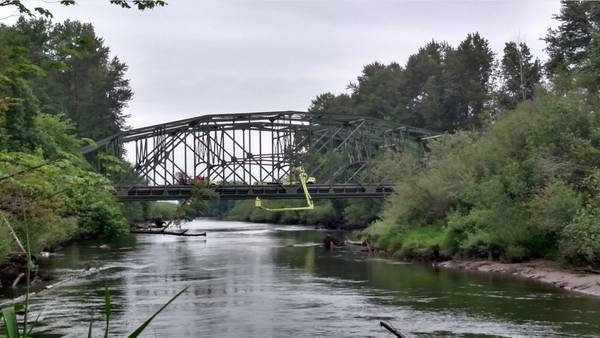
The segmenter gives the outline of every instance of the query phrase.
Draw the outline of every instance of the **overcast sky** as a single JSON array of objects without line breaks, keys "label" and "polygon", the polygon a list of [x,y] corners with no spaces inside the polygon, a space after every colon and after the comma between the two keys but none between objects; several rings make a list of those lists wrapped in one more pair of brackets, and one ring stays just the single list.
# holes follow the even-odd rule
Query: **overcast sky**
[{"label": "overcast sky", "polygon": [[394,61],[402,64],[421,46],[431,39],[448,41],[454,46],[470,32],[478,31],[488,40],[496,53],[500,53],[506,41],[519,39],[527,43],[538,56],[543,57],[543,37],[548,27],[557,25],[552,17],[560,8],[559,0],[457,1],[345,0],[170,0],[167,7],[144,12],[123,10],[108,4],[108,0],[80,0],[77,6],[65,7],[32,0],[25,3],[48,6],[55,15],[55,21],[69,18],[93,23],[99,36],[103,37],[113,54],[129,65],[128,73],[135,95],[127,110],[130,126],[137,127],[210,113],[280,110],[305,110],[316,95],[328,91],[339,93],[358,75],[364,65],[376,61],[387,63]]}]

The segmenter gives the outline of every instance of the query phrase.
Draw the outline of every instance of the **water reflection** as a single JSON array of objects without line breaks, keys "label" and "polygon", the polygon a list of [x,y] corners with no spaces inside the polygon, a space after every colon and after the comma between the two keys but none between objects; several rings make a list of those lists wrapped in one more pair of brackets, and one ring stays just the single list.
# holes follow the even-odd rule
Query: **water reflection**
[{"label": "water reflection", "polygon": [[110,332],[116,336],[123,336],[149,317],[158,307],[186,286],[191,288],[151,325],[145,336],[198,337],[391,337],[377,325],[380,320],[389,320],[397,327],[416,336],[488,337],[493,336],[536,337],[593,336],[599,331],[600,300],[562,292],[535,283],[498,276],[438,270],[426,265],[400,264],[345,251],[327,252],[319,244],[324,232],[306,228],[201,220],[188,225],[195,229],[209,232],[207,239],[141,235],[112,244],[108,251],[93,243],[71,245],[48,263],[59,275],[92,267],[104,267],[101,272],[41,294],[34,299],[34,311],[44,310],[39,332],[77,337],[85,336],[89,319],[95,319],[98,334],[101,330],[104,286],[110,287],[113,295],[114,317]]}]

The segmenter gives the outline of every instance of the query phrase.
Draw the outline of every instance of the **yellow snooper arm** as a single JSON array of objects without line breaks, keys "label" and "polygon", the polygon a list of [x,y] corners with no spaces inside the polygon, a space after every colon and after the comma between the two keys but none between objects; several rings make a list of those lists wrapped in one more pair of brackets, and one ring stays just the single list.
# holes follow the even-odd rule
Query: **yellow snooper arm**
[{"label": "yellow snooper arm", "polygon": [[306,173],[302,167],[296,168],[297,173],[304,192],[307,204],[306,206],[300,207],[275,208],[268,208],[262,206],[262,200],[258,197],[256,197],[255,204],[256,207],[264,210],[272,212],[287,211],[297,211],[310,210],[314,209],[314,204],[312,198],[309,193],[306,182],[308,177]]}]

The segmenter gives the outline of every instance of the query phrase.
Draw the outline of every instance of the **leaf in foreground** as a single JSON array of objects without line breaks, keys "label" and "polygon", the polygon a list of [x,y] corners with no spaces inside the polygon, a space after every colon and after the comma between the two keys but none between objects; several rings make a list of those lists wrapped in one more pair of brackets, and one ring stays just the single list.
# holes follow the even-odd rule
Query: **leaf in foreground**
[{"label": "leaf in foreground", "polygon": [[189,285],[182,290],[178,293],[165,304],[153,315],[141,325],[141,326],[128,336],[128,338],[135,338],[139,336],[144,330],[153,320],[153,319],[169,305],[189,288]]},{"label": "leaf in foreground", "polygon": [[17,321],[15,307],[8,307],[1,310],[1,315],[4,321],[5,326],[5,330],[7,338],[20,338]]}]

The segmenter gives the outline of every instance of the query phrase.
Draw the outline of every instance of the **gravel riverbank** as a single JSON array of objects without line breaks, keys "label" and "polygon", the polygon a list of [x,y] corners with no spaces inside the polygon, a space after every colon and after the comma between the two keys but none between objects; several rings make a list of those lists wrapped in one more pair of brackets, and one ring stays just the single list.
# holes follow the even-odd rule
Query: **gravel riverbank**
[{"label": "gravel riverbank", "polygon": [[532,279],[558,287],[567,290],[600,297],[600,274],[590,272],[569,270],[561,267],[559,263],[550,261],[539,260],[521,263],[504,263],[489,261],[452,260],[436,263],[435,265],[442,268],[487,272],[504,273],[524,278]]}]

